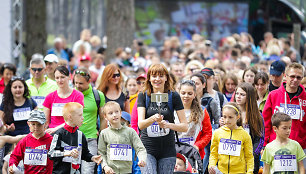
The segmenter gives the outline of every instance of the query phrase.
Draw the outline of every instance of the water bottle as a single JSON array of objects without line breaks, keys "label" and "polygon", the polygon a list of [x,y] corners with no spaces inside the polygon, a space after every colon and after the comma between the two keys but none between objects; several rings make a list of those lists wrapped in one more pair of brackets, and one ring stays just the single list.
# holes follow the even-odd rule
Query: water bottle
[{"label": "water bottle", "polygon": [[79,153],[77,158],[72,158],[72,164],[76,165],[79,164],[79,157],[81,156],[80,152],[81,154],[82,144],[79,144],[77,148],[78,153]]}]

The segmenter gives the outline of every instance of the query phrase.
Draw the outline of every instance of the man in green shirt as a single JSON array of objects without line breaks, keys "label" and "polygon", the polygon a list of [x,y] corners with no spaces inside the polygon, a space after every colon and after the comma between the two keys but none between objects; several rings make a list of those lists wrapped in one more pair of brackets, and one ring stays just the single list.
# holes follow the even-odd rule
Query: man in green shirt
[{"label": "man in green shirt", "polygon": [[[84,116],[83,124],[79,129],[82,131],[87,139],[90,153],[94,155],[97,155],[97,138],[99,133],[97,129],[97,116],[99,112],[100,124],[100,131],[108,126],[106,121],[102,116],[102,107],[104,106],[105,102],[105,98],[103,93],[97,90],[95,91],[99,94],[100,100],[99,109],[96,102],[97,98],[95,98],[93,90],[94,90],[91,85],[91,79],[89,71],[85,68],[80,68],[76,70],[75,69],[74,79],[73,77],[74,84],[77,90],[83,93],[84,97],[84,101],[83,118]],[[94,171],[95,163],[90,163],[83,161],[82,162],[82,172],[80,173],[94,173]]]},{"label": "man in green shirt", "polygon": [[31,97],[35,100],[37,104],[39,109],[43,109],[42,102],[43,104],[45,98],[49,93],[53,92],[57,89],[57,85],[55,81],[52,80],[45,76],[45,70],[46,66],[44,61],[40,58],[35,58],[30,61],[30,67],[29,69],[32,76],[32,78],[26,81],[26,83],[29,89]]}]

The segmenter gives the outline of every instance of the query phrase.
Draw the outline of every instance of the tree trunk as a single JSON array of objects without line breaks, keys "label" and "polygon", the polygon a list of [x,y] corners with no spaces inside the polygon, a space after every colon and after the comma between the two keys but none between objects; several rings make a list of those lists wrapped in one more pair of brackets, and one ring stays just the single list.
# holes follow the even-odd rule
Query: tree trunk
[{"label": "tree trunk", "polygon": [[112,60],[110,59],[115,57],[115,52],[116,48],[121,47],[131,47],[133,42],[134,34],[135,23],[134,20],[134,0],[108,0],[107,3],[107,20],[106,28],[107,42],[106,59],[106,63],[108,63]]},{"label": "tree trunk", "polygon": [[26,3],[26,12],[25,10],[26,16],[25,24],[26,40],[26,49],[25,54],[27,61],[27,65],[25,66],[28,66],[32,55],[35,53],[40,53],[44,55],[45,55],[46,51],[46,42],[47,38],[46,25],[46,0],[27,0]]}]

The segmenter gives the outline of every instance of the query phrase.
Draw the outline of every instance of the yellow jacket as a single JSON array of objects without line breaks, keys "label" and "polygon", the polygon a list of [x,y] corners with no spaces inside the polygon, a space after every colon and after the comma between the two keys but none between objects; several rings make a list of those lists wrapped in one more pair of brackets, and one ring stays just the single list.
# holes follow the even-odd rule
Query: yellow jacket
[{"label": "yellow jacket", "polygon": [[[224,126],[222,126],[222,127],[216,130],[213,135],[211,146],[211,152],[209,160],[209,167],[216,166],[217,162],[218,164],[218,168],[222,173],[231,174],[238,174],[243,173],[252,174],[253,172],[254,166],[254,162],[252,142],[250,135],[244,130],[241,126],[231,131],[228,127]],[[219,144],[221,138],[236,140],[237,140],[241,141],[241,149],[240,156],[233,156],[221,154],[218,154],[218,150]]]}]

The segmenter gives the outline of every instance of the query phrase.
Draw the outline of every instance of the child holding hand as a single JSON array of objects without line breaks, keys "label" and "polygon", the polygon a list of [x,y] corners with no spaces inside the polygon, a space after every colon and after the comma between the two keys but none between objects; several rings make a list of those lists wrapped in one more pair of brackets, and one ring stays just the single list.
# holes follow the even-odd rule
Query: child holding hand
[{"label": "child holding hand", "polygon": [[[214,132],[211,147],[211,152],[209,160],[209,174],[215,174],[220,172],[232,174],[237,173],[245,173],[249,174],[253,173],[254,166],[254,162],[252,142],[250,135],[241,127],[242,123],[240,116],[240,111],[236,103],[227,103],[223,108],[222,114],[224,119],[225,125],[221,127]],[[218,166],[215,165],[218,163]]]},{"label": "child holding hand", "polygon": [[100,165],[102,159],[100,155],[93,156],[89,151],[87,141],[85,135],[78,129],[82,124],[84,119],[83,116],[83,106],[76,102],[69,102],[64,105],[63,110],[63,116],[65,121],[65,125],[54,133],[49,153],[50,159],[54,160],[53,173],[59,174],[76,173],[80,173],[80,169],[81,161],[82,160],[89,162],[95,162]]},{"label": "child holding hand", "polygon": [[101,131],[99,139],[98,147],[98,151],[102,156],[103,159],[102,168],[106,174],[123,173],[132,173],[132,165],[133,161],[132,156],[132,148],[134,149],[139,159],[138,166],[143,167],[146,165],[146,156],[147,158],[146,150],[135,130],[126,126],[125,124],[121,125],[121,112],[120,105],[115,102],[111,101],[106,103],[103,109],[102,114],[108,121],[110,125],[109,127]]}]

